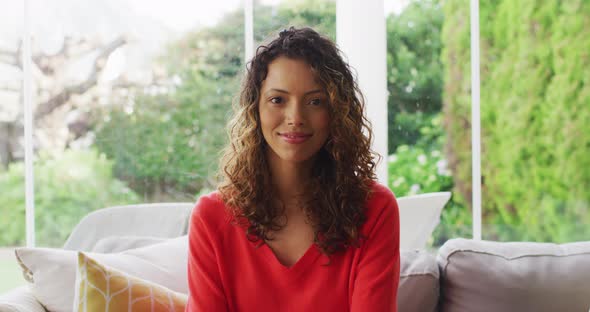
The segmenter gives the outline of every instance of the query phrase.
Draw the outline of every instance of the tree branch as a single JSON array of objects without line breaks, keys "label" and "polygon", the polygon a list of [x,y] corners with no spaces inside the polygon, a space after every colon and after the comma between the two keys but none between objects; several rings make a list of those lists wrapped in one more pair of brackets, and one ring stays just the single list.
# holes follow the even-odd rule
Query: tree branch
[{"label": "tree branch", "polygon": [[102,49],[102,50],[95,60],[92,71],[85,81],[77,85],[71,86],[66,88],[45,102],[39,104],[35,113],[35,121],[48,115],[56,109],[66,103],[70,99],[72,95],[81,94],[85,92],[92,87],[97,84],[98,76],[105,66],[108,56],[118,48],[126,43],[126,38],[120,37],[112,42]]}]

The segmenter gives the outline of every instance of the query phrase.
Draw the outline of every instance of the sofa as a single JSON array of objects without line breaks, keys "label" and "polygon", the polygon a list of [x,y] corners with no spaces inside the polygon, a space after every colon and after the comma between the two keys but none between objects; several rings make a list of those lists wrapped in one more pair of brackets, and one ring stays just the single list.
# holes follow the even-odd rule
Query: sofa
[{"label": "sofa", "polygon": [[[590,242],[580,242],[561,244],[517,242],[504,243],[457,238],[449,240],[438,251],[420,250],[402,250],[400,280],[398,292],[398,311],[406,311],[548,311],[590,311]],[[181,250],[185,246],[188,222],[193,204],[180,203],[120,206],[103,209],[87,215],[74,229],[61,250],[20,248],[16,254],[31,284],[0,295],[0,312],[13,312],[20,311],[37,312],[52,311],[51,307],[69,297],[55,293],[59,289],[65,293],[74,291],[67,286],[67,278],[55,279],[55,289],[48,289],[47,285],[38,285],[49,278],[41,275],[55,269],[57,265],[68,266],[67,262],[58,263],[63,255],[78,250],[90,252],[107,261],[124,266],[120,258],[127,257],[138,259],[143,257],[154,258],[159,246],[166,246],[171,241],[176,241],[176,251],[164,252],[168,263],[158,264],[159,269],[165,268],[162,274],[172,274],[176,280],[167,280],[168,285],[177,291],[187,293],[186,278],[182,277],[186,267],[186,250]],[[141,274],[142,266],[132,265],[127,270],[137,270]],[[51,268],[42,267],[55,260]],[[30,269],[36,265],[42,269]]]}]

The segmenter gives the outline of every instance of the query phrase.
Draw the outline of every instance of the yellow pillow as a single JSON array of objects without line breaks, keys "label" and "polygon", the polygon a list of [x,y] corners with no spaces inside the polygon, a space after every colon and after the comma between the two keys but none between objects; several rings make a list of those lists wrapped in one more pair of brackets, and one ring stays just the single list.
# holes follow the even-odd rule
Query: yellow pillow
[{"label": "yellow pillow", "polygon": [[83,312],[105,311],[116,312],[148,311],[152,312],[169,311],[184,311],[188,298],[185,294],[175,292],[157,284],[149,282],[105,266],[99,263],[82,252],[78,252],[78,268],[76,278],[76,284],[73,310]]}]

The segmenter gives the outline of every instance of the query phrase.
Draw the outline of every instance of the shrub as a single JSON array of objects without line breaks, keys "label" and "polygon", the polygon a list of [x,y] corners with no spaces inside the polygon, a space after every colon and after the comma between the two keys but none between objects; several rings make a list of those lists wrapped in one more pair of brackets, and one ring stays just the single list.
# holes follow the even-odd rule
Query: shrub
[{"label": "shrub", "polygon": [[[447,162],[441,150],[445,138],[441,125],[441,114],[437,114],[430,117],[428,123],[424,123],[420,128],[420,136],[415,145],[400,145],[394,154],[390,155],[388,159],[389,173],[389,188],[399,197],[417,194],[433,192],[452,191],[454,185],[451,173],[447,167]],[[435,246],[439,246],[450,238],[459,237],[470,237],[472,221],[471,212],[465,202],[461,202],[461,198],[453,195],[442,211],[440,223],[433,234],[431,244]]]},{"label": "shrub", "polygon": [[[121,182],[112,177],[112,161],[107,160],[104,155],[100,155],[94,150],[87,151],[67,150],[59,157],[50,157],[46,155],[40,155],[35,164],[34,176],[35,180],[35,211],[36,239],[37,245],[57,247],[62,245],[73,228],[83,216],[94,210],[113,205],[135,203],[139,202],[139,197]],[[6,172],[0,172],[0,188],[2,192],[0,199],[0,227],[2,231],[0,238],[0,246],[21,246],[25,244],[25,207],[24,164],[20,162],[11,164]]]},{"label": "shrub", "polygon": [[423,0],[419,1],[411,1],[407,7],[398,15],[392,14],[387,17],[387,87],[389,92],[388,107],[388,118],[390,126],[388,133],[388,151],[393,154],[398,146],[405,144],[410,145],[414,144],[420,132],[420,125],[428,121],[429,117],[441,111],[442,103],[442,66],[440,56],[442,46],[441,37],[441,29],[443,21],[443,12],[437,0]]}]

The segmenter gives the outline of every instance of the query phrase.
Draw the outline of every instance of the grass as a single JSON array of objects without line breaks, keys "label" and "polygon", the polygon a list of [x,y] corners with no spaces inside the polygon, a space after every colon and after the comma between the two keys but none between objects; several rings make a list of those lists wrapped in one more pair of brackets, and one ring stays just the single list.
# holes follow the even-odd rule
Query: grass
[{"label": "grass", "polygon": [[22,275],[22,271],[19,265],[17,264],[16,259],[0,259],[0,295],[13,289],[14,288],[25,285],[27,283],[24,279]]}]

